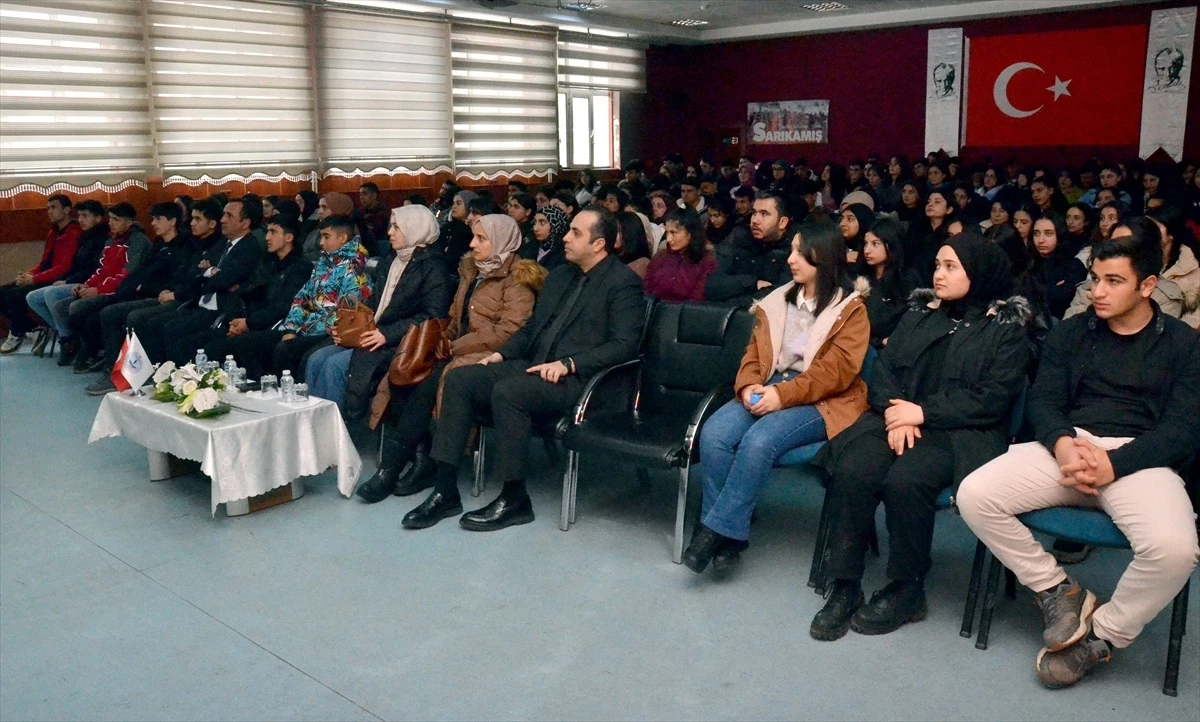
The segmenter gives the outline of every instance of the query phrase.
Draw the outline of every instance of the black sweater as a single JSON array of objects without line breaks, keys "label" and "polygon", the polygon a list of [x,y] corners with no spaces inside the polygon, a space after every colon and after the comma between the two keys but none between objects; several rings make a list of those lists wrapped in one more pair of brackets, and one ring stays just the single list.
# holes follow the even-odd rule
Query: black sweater
[{"label": "black sweater", "polygon": [[230,299],[225,315],[227,319],[244,318],[250,330],[268,330],[286,317],[296,294],[307,281],[313,271],[313,264],[306,259],[299,248],[294,248],[283,260],[270,253],[265,255],[249,280],[241,285]]},{"label": "black sweater", "polygon": [[[1143,362],[1126,370],[1127,391],[1140,397],[1154,423],[1131,442],[1108,453],[1117,479],[1147,468],[1177,466],[1200,447],[1200,335],[1181,321],[1165,315],[1152,301],[1154,316],[1140,350]],[[1055,443],[1063,436],[1075,437],[1073,414],[1078,408],[1081,379],[1106,361],[1094,353],[1104,323],[1090,308],[1083,314],[1069,318],[1058,324],[1047,334],[1037,377],[1028,400],[1028,416],[1037,440],[1053,452]]]}]

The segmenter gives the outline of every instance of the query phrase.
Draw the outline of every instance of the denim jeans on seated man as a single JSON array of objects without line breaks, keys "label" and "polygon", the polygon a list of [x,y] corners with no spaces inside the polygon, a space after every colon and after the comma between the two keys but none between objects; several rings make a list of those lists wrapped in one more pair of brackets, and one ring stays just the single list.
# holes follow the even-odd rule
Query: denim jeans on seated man
[{"label": "denim jeans on seated man", "polygon": [[[751,516],[755,508],[758,496],[777,459],[793,449],[827,440],[824,419],[814,405],[785,408],[756,418],[738,399],[727,403],[709,418],[701,431],[700,446],[703,481],[702,522],[705,527],[723,536],[742,541],[748,540]],[[766,385],[773,385],[796,377],[795,371],[772,376]]]},{"label": "denim jeans on seated man", "polygon": [[71,335],[67,314],[68,306],[64,306],[61,313],[56,313],[54,309],[59,302],[69,299],[74,299],[74,284],[63,284],[42,287],[31,292],[26,298],[29,308],[58,333],[60,337],[67,337]]}]

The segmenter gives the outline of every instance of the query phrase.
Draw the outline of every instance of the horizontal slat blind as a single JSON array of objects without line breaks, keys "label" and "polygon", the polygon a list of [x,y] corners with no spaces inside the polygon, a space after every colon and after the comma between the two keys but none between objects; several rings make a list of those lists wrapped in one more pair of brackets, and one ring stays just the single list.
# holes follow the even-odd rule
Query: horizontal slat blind
[{"label": "horizontal slat blind", "polygon": [[455,158],[458,169],[479,172],[502,171],[542,172],[554,167],[557,157],[556,43],[551,35],[454,24],[451,28],[453,107]]},{"label": "horizontal slat blind", "polygon": [[558,39],[558,83],[560,87],[571,87],[618,91],[644,92],[646,88],[645,75],[645,47],[638,46],[576,33],[561,32]]},{"label": "horizontal slat blind", "polygon": [[450,67],[447,24],[422,22],[383,16],[329,10],[321,15],[321,41],[318,46],[324,152],[329,166],[347,171],[360,168],[366,172],[382,165],[431,168],[452,163],[451,136]]},{"label": "horizontal slat blind", "polygon": [[233,0],[150,0],[150,24],[154,102],[161,164],[166,172],[213,171],[225,173],[311,170],[317,162],[308,55],[308,12],[305,7]]},{"label": "horizontal slat blind", "polygon": [[152,166],[153,154],[142,48],[141,0],[26,2],[5,0],[0,6],[0,187],[8,188],[21,182],[47,183],[62,179],[75,184],[143,177]]}]

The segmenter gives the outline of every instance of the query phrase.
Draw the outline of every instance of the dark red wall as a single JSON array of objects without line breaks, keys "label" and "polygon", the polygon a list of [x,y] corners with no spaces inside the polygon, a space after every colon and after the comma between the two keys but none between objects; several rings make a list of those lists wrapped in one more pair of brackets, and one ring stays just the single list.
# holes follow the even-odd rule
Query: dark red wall
[{"label": "dark red wall", "polygon": [[[651,47],[646,55],[648,84],[642,154],[654,160],[669,152],[680,152],[690,159],[703,154],[733,158],[747,151],[759,159],[805,156],[812,165],[826,161],[842,162],[871,153],[924,155],[924,83],[928,29],[939,27],[963,27],[965,38],[1137,24],[1148,26],[1153,9],[1196,5],[1192,2],[1164,2],[1142,5],[902,28],[728,43],[690,47],[672,46]],[[746,145],[746,104],[752,101],[830,99],[829,143],[824,144]],[[1137,146],[1009,149],[962,149],[967,160],[990,156],[999,162],[1014,154],[1024,162],[1076,163],[1094,154],[1116,158],[1136,156]],[[1189,121],[1184,152],[1190,158],[1200,156],[1200,73],[1193,70],[1189,92]],[[739,146],[722,146],[720,138],[738,135]]]}]

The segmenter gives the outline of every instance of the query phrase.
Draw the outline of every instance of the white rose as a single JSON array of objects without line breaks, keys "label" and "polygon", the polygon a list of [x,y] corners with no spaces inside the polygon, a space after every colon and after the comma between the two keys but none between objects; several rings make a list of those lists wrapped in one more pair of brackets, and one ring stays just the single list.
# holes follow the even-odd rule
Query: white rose
[{"label": "white rose", "polygon": [[157,384],[167,381],[175,370],[176,367],[172,361],[167,361],[157,366],[152,380]]},{"label": "white rose", "polygon": [[182,386],[182,393],[185,395],[192,395],[198,390],[199,386],[197,382],[192,380],[187,380]]},{"label": "white rose", "polygon": [[219,396],[216,390],[207,388],[196,390],[191,399],[192,407],[198,412],[202,413],[216,407],[219,402]]}]

